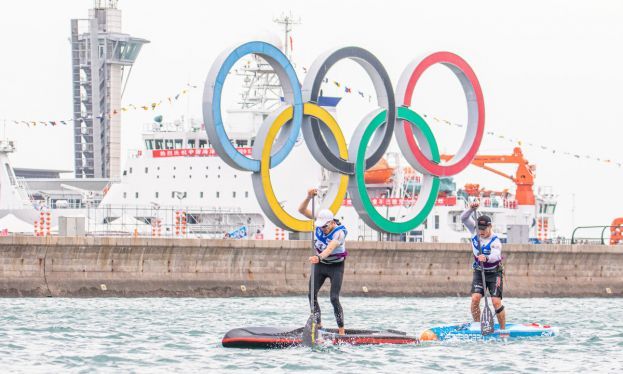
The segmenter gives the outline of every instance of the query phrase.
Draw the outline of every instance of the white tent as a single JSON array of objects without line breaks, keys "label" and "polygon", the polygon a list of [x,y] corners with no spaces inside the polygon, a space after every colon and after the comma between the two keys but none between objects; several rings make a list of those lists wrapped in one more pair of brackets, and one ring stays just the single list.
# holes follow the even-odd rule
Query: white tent
[{"label": "white tent", "polygon": [[26,222],[18,218],[14,215],[12,213],[8,213],[8,214],[1,218],[0,219],[0,231],[7,229],[11,233],[25,233],[32,234],[34,233],[34,229],[33,225]]}]

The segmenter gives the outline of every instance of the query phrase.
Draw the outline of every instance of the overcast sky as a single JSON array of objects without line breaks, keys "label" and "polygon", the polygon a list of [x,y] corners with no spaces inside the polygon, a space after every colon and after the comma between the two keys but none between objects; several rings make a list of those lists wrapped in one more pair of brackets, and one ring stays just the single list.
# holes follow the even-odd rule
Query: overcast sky
[{"label": "overcast sky", "polygon": [[[222,49],[258,35],[281,32],[271,20],[284,11],[291,11],[303,21],[293,33],[295,63],[307,67],[323,51],[334,46],[355,45],[371,50],[384,64],[395,83],[409,61],[432,51],[449,50],[468,60],[480,80],[486,100],[486,129],[524,142],[525,157],[537,165],[536,185],[551,186],[560,199],[557,217],[560,233],[569,237],[572,225],[605,225],[623,214],[623,169],[613,162],[623,162],[623,104],[623,74],[623,1],[522,1],[517,3],[494,1],[224,1],[120,1],[124,31],[151,41],[140,54],[123,98],[123,104],[143,105],[176,94],[188,83],[200,85],[178,104],[150,112],[129,112],[123,115],[123,149],[139,149],[142,126],[159,113],[170,119],[185,115],[201,118],[201,89],[210,64]],[[3,52],[0,62],[0,118],[37,121],[71,119],[70,18],[86,18],[92,0],[39,1],[22,0],[4,3],[0,18]],[[72,128],[68,127],[26,127],[7,122],[1,134],[17,142],[18,151],[11,156],[14,166],[73,170]],[[446,68],[432,68],[416,92],[414,110],[458,123],[465,123],[465,107],[459,85]],[[338,118],[348,135],[372,104],[348,94],[338,109]],[[511,182],[471,166],[455,179],[460,186],[469,181],[495,189],[512,188]],[[345,63],[336,67],[329,76],[344,83],[371,92],[371,84],[362,70]],[[442,151],[452,154],[463,136],[459,128],[431,123]],[[498,137],[484,137],[480,153],[511,154],[514,144]],[[563,156],[562,152],[612,159],[613,163]],[[527,146],[528,142],[546,146],[558,153]],[[575,215],[571,212],[575,194]]]}]

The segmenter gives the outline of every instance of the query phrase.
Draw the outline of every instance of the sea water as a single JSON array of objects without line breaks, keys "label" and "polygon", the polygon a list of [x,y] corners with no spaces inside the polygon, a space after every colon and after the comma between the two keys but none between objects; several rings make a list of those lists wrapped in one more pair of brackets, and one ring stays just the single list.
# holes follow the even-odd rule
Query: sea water
[{"label": "sea water", "polygon": [[[343,346],[324,346],[314,350],[304,347],[276,350],[225,349],[221,345],[221,338],[229,329],[247,326],[284,326],[301,327],[310,315],[305,296],[266,298],[98,298],[88,299],[46,298],[0,298],[0,371],[5,372],[290,372],[298,371],[346,373],[380,372],[403,373],[439,370],[454,372],[623,372],[623,298],[536,298],[528,299],[510,298],[505,300],[508,322],[537,322],[559,326],[560,332],[557,337],[485,342],[461,341],[435,342],[418,345]],[[469,298],[391,298],[341,297],[347,328],[396,329],[415,335],[432,326],[469,321]],[[334,327],[336,322],[327,296],[320,296],[324,327]]]}]

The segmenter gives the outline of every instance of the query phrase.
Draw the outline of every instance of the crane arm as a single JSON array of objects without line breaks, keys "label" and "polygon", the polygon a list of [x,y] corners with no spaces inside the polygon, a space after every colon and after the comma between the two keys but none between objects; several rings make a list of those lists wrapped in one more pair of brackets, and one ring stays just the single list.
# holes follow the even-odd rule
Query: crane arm
[{"label": "crane arm", "polygon": [[[512,155],[479,155],[475,156],[471,163],[476,166],[508,179],[514,182],[517,188],[516,193],[517,200],[520,205],[535,205],[535,197],[532,189],[534,176],[534,170],[528,163],[519,147],[514,147]],[[514,176],[502,172],[493,168],[488,164],[517,164],[517,169]],[[441,155],[441,160],[446,161],[450,160],[455,156],[451,155]]]},{"label": "crane arm", "polygon": [[498,175],[506,178],[511,180],[511,181],[515,182],[515,178],[512,176],[495,169],[486,165],[482,164],[483,165],[477,164],[475,165]]}]

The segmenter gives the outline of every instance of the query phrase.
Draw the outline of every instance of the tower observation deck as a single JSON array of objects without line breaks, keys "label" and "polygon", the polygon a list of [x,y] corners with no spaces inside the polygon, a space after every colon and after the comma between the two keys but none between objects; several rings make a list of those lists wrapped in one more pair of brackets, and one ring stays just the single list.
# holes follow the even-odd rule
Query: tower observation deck
[{"label": "tower observation deck", "polygon": [[113,114],[113,110],[119,110],[123,91],[133,65],[143,45],[150,42],[121,32],[121,10],[117,9],[117,0],[94,0],[94,4],[87,19],[71,19],[72,80],[73,100],[75,176],[79,178],[118,178],[120,174],[121,138],[121,113]]}]

